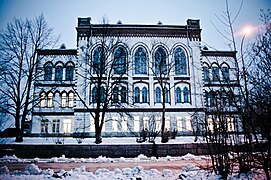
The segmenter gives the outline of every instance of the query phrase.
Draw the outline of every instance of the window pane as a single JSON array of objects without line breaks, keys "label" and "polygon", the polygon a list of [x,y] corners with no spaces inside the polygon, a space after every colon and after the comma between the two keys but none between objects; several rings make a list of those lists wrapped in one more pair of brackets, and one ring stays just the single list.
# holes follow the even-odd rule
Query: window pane
[{"label": "window pane", "polygon": [[48,105],[46,106],[51,107],[53,106],[53,95],[54,94],[50,93],[48,95],[48,102],[47,100]]},{"label": "window pane", "polygon": [[184,103],[188,103],[189,101],[189,91],[187,87],[185,87],[183,91],[184,95]]},{"label": "window pane", "polygon": [[181,91],[180,87],[177,87],[176,92],[176,101],[177,103],[181,103]]},{"label": "window pane", "polygon": [[93,73],[97,74],[104,73],[105,71],[105,58],[106,60],[105,50],[101,48],[103,47],[99,47],[94,50],[93,59]]},{"label": "window pane", "polygon": [[165,102],[168,103],[169,103],[169,91],[166,87],[165,89]]},{"label": "window pane", "polygon": [[116,74],[125,74],[126,72],[126,53],[124,49],[125,48],[120,47],[118,48],[117,49],[114,54],[114,67],[113,67],[115,75]]},{"label": "window pane", "polygon": [[156,95],[156,103],[161,103],[161,89],[158,87],[157,86],[155,91]]},{"label": "window pane", "polygon": [[137,49],[135,55],[135,74],[147,74],[147,58],[145,50],[141,47]]},{"label": "window pane", "polygon": [[45,73],[44,71],[44,80],[48,81],[52,80],[52,65],[51,64],[47,64],[44,69]]},{"label": "window pane", "polygon": [[229,68],[227,67],[222,67],[222,73],[223,81],[229,82],[228,81],[230,80],[229,75]]},{"label": "window pane", "polygon": [[125,87],[122,87],[121,92],[121,101],[122,103],[126,103],[127,101],[127,91]]},{"label": "window pane", "polygon": [[210,79],[209,68],[207,67],[203,67],[204,79],[204,81],[210,81]]},{"label": "window pane", "polygon": [[69,99],[68,102],[69,100],[68,107],[73,107],[74,94],[71,92],[69,95]]},{"label": "window pane", "polygon": [[147,103],[148,101],[148,91],[146,87],[145,86],[142,90],[142,101],[143,103]]},{"label": "window pane", "polygon": [[55,69],[55,80],[57,81],[61,81],[63,77],[63,67],[61,66],[57,66]]},{"label": "window pane", "polygon": [[175,71],[176,75],[186,75],[187,73],[187,62],[185,52],[184,53],[183,49],[179,48],[177,48],[174,54],[175,62]]},{"label": "window pane", "polygon": [[220,77],[219,76],[219,68],[217,67],[212,67],[212,71],[213,81],[219,81]]},{"label": "window pane", "polygon": [[139,103],[140,101],[140,90],[137,86],[135,89],[135,103]]},{"label": "window pane", "polygon": [[74,67],[70,65],[66,67],[66,80],[69,81],[73,81]]},{"label": "window pane", "polygon": [[46,105],[46,95],[47,94],[43,93],[41,95],[41,100],[40,104],[41,102],[41,107],[45,107]]},{"label": "window pane", "polygon": [[97,103],[97,89],[95,86],[92,90],[92,101],[93,103]]},{"label": "window pane", "polygon": [[167,73],[167,69],[166,54],[165,50],[162,48],[160,47],[156,50],[155,55],[155,74],[158,75],[161,73],[161,74],[165,74]]},{"label": "window pane", "polygon": [[113,103],[117,103],[118,101],[118,87],[114,87],[113,92]]},{"label": "window pane", "polygon": [[62,107],[66,107],[66,101],[67,97],[66,99],[66,93],[63,93],[62,96],[62,100],[61,105]]}]

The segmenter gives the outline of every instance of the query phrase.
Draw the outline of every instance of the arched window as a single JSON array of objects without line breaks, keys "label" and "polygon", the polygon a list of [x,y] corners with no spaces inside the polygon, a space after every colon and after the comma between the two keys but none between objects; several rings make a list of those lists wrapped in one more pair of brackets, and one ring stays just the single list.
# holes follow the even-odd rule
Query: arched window
[{"label": "arched window", "polygon": [[225,66],[221,68],[223,81],[228,82],[230,79],[229,72],[229,68],[226,66]]},{"label": "arched window", "polygon": [[174,53],[175,65],[175,71],[176,75],[186,75],[187,73],[187,62],[185,53],[183,49],[181,48],[177,48]]},{"label": "arched window", "polygon": [[47,104],[48,107],[52,107],[53,105],[53,94],[51,91],[48,95]]},{"label": "arched window", "polygon": [[105,73],[105,60],[106,58],[105,53],[105,49],[102,49],[102,47],[98,47],[94,50],[93,57],[93,73],[96,74]]},{"label": "arched window", "polygon": [[209,67],[205,67],[207,66],[203,67],[203,69],[204,81],[209,82],[210,80]]},{"label": "arched window", "polygon": [[42,107],[46,107],[46,94],[45,93],[41,93],[41,94],[40,98],[41,96],[40,106]]},{"label": "arched window", "polygon": [[160,87],[156,87],[155,94],[156,94],[155,98],[156,96],[156,103],[161,103],[161,91]]},{"label": "arched window", "polygon": [[100,99],[102,103],[104,103],[106,99],[106,97],[105,88],[103,87],[101,87],[101,94]]},{"label": "arched window", "polygon": [[74,93],[72,92],[69,93],[68,103],[68,107],[73,107],[74,95]]},{"label": "arched window", "polygon": [[159,47],[155,52],[155,74],[157,75],[161,74],[165,74],[167,73],[167,69],[166,54],[165,50],[161,47]]},{"label": "arched window", "polygon": [[119,47],[115,50],[114,55],[114,67],[113,67],[115,75],[116,74],[125,74],[127,70],[126,59],[127,57],[125,49],[123,47]]},{"label": "arched window", "polygon": [[66,69],[66,81],[73,81],[74,71],[74,65],[72,63],[68,63],[70,64],[67,64]]},{"label": "arched window", "polygon": [[217,81],[216,82],[220,80],[219,72],[219,68],[217,66],[213,66],[215,67],[212,67],[212,73],[213,81]]},{"label": "arched window", "polygon": [[177,103],[181,103],[181,89],[182,88],[178,87],[176,89],[176,101]]},{"label": "arched window", "polygon": [[45,65],[44,70],[44,80],[46,81],[48,81],[52,80],[52,68],[53,68],[51,63],[49,63]]},{"label": "arched window", "polygon": [[184,95],[184,103],[189,103],[189,91],[187,87],[184,87],[183,93]]},{"label": "arched window", "polygon": [[97,103],[97,88],[95,87],[93,87],[92,92],[92,103]]},{"label": "arched window", "polygon": [[165,87],[165,102],[168,103],[169,103],[169,92],[168,88]]},{"label": "arched window", "polygon": [[127,101],[127,91],[126,87],[122,87],[121,92],[121,101],[122,103],[126,103]]},{"label": "arched window", "polygon": [[141,47],[140,47],[136,50],[135,54],[135,58],[134,62],[135,66],[135,74],[147,74],[147,58],[146,51]]},{"label": "arched window", "polygon": [[66,92],[62,93],[61,98],[61,107],[66,107],[67,97],[66,93],[64,93]]},{"label": "arched window", "polygon": [[222,107],[225,107],[227,104],[227,95],[225,91],[222,91],[220,94],[220,102]]},{"label": "arched window", "polygon": [[134,102],[137,103],[141,102],[140,101],[140,91],[139,87],[136,87],[135,90],[135,98]]},{"label": "arched window", "polygon": [[63,79],[63,66],[61,65],[57,65],[55,68],[55,81],[62,81]]},{"label": "arched window", "polygon": [[142,101],[143,103],[147,103],[148,101],[148,91],[146,87],[143,87],[142,92]]},{"label": "arched window", "polygon": [[209,101],[209,105],[210,107],[214,107],[215,103],[215,93],[212,91],[210,91],[208,97]]},{"label": "arched window", "polygon": [[118,103],[119,98],[118,97],[118,87],[114,87],[113,90],[113,103]]}]

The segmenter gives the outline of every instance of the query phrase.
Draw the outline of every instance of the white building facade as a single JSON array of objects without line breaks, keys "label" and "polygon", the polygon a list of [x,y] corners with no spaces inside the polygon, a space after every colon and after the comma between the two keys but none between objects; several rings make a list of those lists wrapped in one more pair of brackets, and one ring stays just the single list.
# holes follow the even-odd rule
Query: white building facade
[{"label": "white building facade", "polygon": [[[112,90],[112,97],[108,100],[111,105],[116,101],[125,105],[121,106],[108,106],[102,131],[104,136],[131,136],[136,135],[143,129],[149,129],[154,127],[158,131],[161,126],[161,120],[163,96],[157,69],[164,69],[169,73],[162,77],[165,87],[165,130],[176,131],[180,134],[190,134],[202,128],[203,122],[198,120],[206,115],[207,109],[212,101],[209,96],[213,92],[211,88],[220,88],[220,84],[209,86],[207,81],[218,80],[214,77],[218,73],[223,78],[234,80],[234,63],[224,62],[226,58],[222,58],[216,62],[208,62],[208,58],[214,56],[210,51],[201,51],[201,32],[199,20],[187,20],[187,24],[182,26],[158,25],[126,25],[119,23],[106,25],[106,38],[112,38],[113,46],[103,44],[101,40],[105,25],[91,24],[91,18],[78,18],[77,37],[77,49],[69,49],[39,50],[39,69],[41,73],[40,79],[35,82],[35,94],[39,100],[32,113],[32,133],[36,134],[40,133],[49,134],[71,134],[77,132],[84,132],[93,135],[95,131],[95,126],[92,114],[97,108],[97,88],[91,81],[94,76],[95,59],[100,58],[99,50],[104,47],[107,52],[106,61],[113,59],[122,51],[121,62],[117,62],[116,68],[113,68],[115,75],[106,78],[113,83],[121,78],[121,85]],[[235,52],[225,52],[224,56],[220,53],[220,57],[235,57]],[[94,62],[89,68],[84,67],[89,61]],[[156,62],[161,59],[164,63],[162,67]],[[105,74],[110,72],[107,67]],[[117,76],[121,72],[122,76]]]}]

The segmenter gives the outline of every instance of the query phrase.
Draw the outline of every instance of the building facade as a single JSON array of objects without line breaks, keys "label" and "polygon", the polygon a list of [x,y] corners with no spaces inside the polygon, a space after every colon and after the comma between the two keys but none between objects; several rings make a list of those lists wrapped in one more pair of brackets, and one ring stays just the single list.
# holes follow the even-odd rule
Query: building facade
[{"label": "building facade", "polygon": [[[126,25],[119,22],[115,24],[91,24],[91,18],[78,18],[77,35],[77,49],[67,49],[63,48],[50,50],[38,50],[39,63],[37,68],[41,74],[40,79],[35,82],[34,92],[38,100],[32,113],[32,133],[43,133],[47,134],[62,133],[71,134],[77,132],[85,132],[91,135],[95,132],[94,116],[97,110],[105,107],[105,121],[102,131],[105,136],[131,136],[136,135],[143,129],[159,131],[161,127],[161,114],[165,109],[165,130],[178,131],[179,135],[186,134],[191,134],[196,131],[203,129],[204,121],[206,114],[210,113],[210,107],[214,106],[215,91],[221,91],[221,97],[228,99],[228,88],[236,86],[235,68],[234,63],[235,52],[210,51],[201,49],[201,30],[199,20],[187,20],[187,25],[164,25],[160,23],[156,25]],[[231,126],[235,126],[234,120],[229,120]]]}]

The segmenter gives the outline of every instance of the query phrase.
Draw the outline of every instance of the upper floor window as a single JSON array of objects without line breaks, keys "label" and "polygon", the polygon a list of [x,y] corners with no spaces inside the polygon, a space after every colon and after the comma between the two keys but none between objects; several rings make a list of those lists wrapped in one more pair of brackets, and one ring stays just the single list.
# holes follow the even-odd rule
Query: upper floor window
[{"label": "upper floor window", "polygon": [[127,61],[126,63],[127,55],[125,49],[123,47],[119,47],[115,50],[114,54],[114,58],[113,69],[115,74],[126,74],[127,72]]},{"label": "upper floor window", "polygon": [[177,103],[181,103],[181,89],[182,88],[178,87],[176,89],[176,101]]},{"label": "upper floor window", "polygon": [[136,87],[135,90],[135,101],[133,102],[138,103],[140,102],[140,91],[139,87]]},{"label": "upper floor window", "polygon": [[47,105],[48,107],[52,107],[53,105],[53,94],[51,91],[48,95]]},{"label": "upper floor window", "polygon": [[55,69],[55,80],[58,81],[62,81],[63,77],[63,66],[59,65],[57,65]]},{"label": "upper floor window", "polygon": [[229,68],[227,67],[223,67],[221,68],[223,81],[228,82],[230,79],[229,72]]},{"label": "upper floor window", "polygon": [[61,100],[61,107],[66,107],[67,97],[66,93],[64,93],[66,92],[62,93]]},{"label": "upper floor window", "polygon": [[181,48],[177,48],[174,53],[175,65],[175,74],[178,75],[186,75],[187,73],[187,62],[186,55],[183,49]]},{"label": "upper floor window", "polygon": [[104,103],[106,99],[106,95],[105,88],[103,87],[101,87],[101,92],[100,99],[102,103]]},{"label": "upper floor window", "polygon": [[136,50],[135,54],[135,58],[134,62],[135,66],[135,74],[147,74],[147,57],[145,49],[144,49],[141,47],[140,47]]},{"label": "upper floor window", "polygon": [[143,87],[142,92],[142,101],[143,103],[147,103],[148,101],[148,91],[146,87]]},{"label": "upper floor window", "polygon": [[103,47],[98,47],[94,50],[93,57],[93,73],[96,74],[105,73],[105,60],[106,58],[105,53],[105,49],[101,48]]},{"label": "upper floor window", "polygon": [[168,103],[169,103],[169,91],[166,87],[165,89],[165,102]]},{"label": "upper floor window", "polygon": [[214,107],[215,105],[215,93],[212,91],[210,91],[208,95],[209,107]]},{"label": "upper floor window", "polygon": [[74,68],[73,64],[69,63],[66,67],[66,80],[69,81],[73,81],[74,72]]},{"label": "upper floor window", "polygon": [[220,79],[219,72],[219,68],[215,66],[216,67],[212,67],[212,73],[213,81],[219,81]]},{"label": "upper floor window", "polygon": [[92,103],[97,103],[97,88],[95,87],[93,87],[92,92]]},{"label": "upper floor window", "polygon": [[113,103],[117,103],[119,99],[118,96],[118,87],[114,87],[113,92]]},{"label": "upper floor window", "polygon": [[203,71],[204,81],[208,81],[206,82],[210,81],[209,67],[205,67],[207,66],[203,67]]},{"label": "upper floor window", "polygon": [[127,91],[126,87],[122,87],[121,90],[121,101],[122,103],[126,103],[127,101]]},{"label": "upper floor window", "polygon": [[40,97],[41,97],[40,106],[42,107],[46,107],[46,94],[44,93],[42,93]]},{"label": "upper floor window", "polygon": [[161,91],[160,87],[156,87],[155,91],[156,103],[161,103]]},{"label": "upper floor window", "polygon": [[52,71],[53,67],[52,64],[48,63],[49,64],[45,65],[44,70],[44,80],[48,81],[52,80]]},{"label": "upper floor window", "polygon": [[159,47],[155,52],[154,59],[155,57],[155,74],[158,75],[163,74],[167,74],[168,69],[167,64],[166,52],[165,51],[162,47]]},{"label": "upper floor window", "polygon": [[189,103],[189,91],[187,87],[184,87],[183,91],[184,97],[184,103]]},{"label": "upper floor window", "polygon": [[73,107],[74,95],[74,93],[72,92],[69,93],[68,103],[68,107]]},{"label": "upper floor window", "polygon": [[54,119],[52,123],[52,132],[55,133],[59,133],[60,131],[60,120],[58,119]]}]

